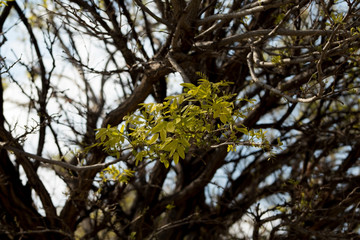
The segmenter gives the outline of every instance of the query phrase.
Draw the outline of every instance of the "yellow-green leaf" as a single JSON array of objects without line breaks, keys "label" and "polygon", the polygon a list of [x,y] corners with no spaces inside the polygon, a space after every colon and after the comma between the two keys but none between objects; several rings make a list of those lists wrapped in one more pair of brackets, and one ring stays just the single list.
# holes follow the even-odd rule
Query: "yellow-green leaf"
[{"label": "yellow-green leaf", "polygon": [[150,109],[150,113],[152,113],[156,108],[156,104],[152,104],[151,108]]},{"label": "yellow-green leaf", "polygon": [[160,162],[162,162],[167,169],[169,166],[169,161],[167,160],[165,155],[163,154],[161,155],[160,156]]},{"label": "yellow-green leaf", "polygon": [[195,88],[195,85],[190,83],[181,83],[183,84],[179,84],[182,86],[190,89]]},{"label": "yellow-green leaf", "polygon": [[178,142],[177,140],[173,140],[171,141],[161,149],[167,151],[175,150],[176,148],[176,146]]},{"label": "yellow-green leaf", "polygon": [[159,138],[159,134],[154,134],[148,142],[147,140],[147,144],[151,145],[152,144]]},{"label": "yellow-green leaf", "polygon": [[179,155],[176,151],[173,156],[174,162],[176,164],[178,164],[179,160]]},{"label": "yellow-green leaf", "polygon": [[242,127],[244,128],[236,128],[236,130],[246,135],[248,135],[249,132],[248,131],[246,127]]},{"label": "yellow-green leaf", "polygon": [[167,126],[166,128],[168,132],[174,132],[175,130],[175,126],[174,122],[169,122],[168,121]]},{"label": "yellow-green leaf", "polygon": [[179,155],[183,160],[185,157],[184,147],[183,146],[179,144],[177,147],[177,151]]},{"label": "yellow-green leaf", "polygon": [[226,124],[228,119],[227,118],[224,114],[221,114],[220,117],[220,121],[224,124]]},{"label": "yellow-green leaf", "polygon": [[165,142],[166,138],[166,134],[167,136],[165,129],[161,129],[160,132],[160,137],[162,142]]},{"label": "yellow-green leaf", "polygon": [[166,209],[170,210],[175,207],[174,203],[170,203],[172,204],[168,204],[166,207]]},{"label": "yellow-green leaf", "polygon": [[150,131],[153,133],[159,132],[160,131],[165,128],[166,128],[166,123],[167,122],[163,121],[159,123]]},{"label": "yellow-green leaf", "polygon": [[125,125],[123,124],[120,130],[120,133],[124,133]]}]

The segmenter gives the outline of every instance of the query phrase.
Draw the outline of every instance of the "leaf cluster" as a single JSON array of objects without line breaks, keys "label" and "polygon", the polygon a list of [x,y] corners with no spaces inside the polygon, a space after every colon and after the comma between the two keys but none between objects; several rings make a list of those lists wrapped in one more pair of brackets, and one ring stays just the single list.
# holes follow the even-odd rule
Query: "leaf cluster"
[{"label": "leaf cluster", "polygon": [[[137,112],[125,117],[125,122],[120,128],[116,127],[110,127],[97,129],[96,139],[100,141],[90,147],[100,146],[112,156],[119,158],[124,146],[132,150],[136,166],[140,161],[147,160],[159,160],[168,168],[172,159],[176,165],[180,159],[185,159],[186,154],[192,149],[205,149],[218,147],[224,145],[228,145],[228,151],[234,151],[236,146],[245,142],[240,140],[243,136],[247,138],[247,143],[254,146],[268,148],[268,142],[263,131],[248,130],[241,122],[246,117],[246,113],[252,109],[241,110],[236,108],[236,102],[241,101],[247,101],[252,105],[254,100],[242,99],[236,99],[235,94],[229,94],[224,91],[231,83],[223,81],[215,83],[211,82],[205,78],[198,80],[198,85],[187,83],[180,84],[184,89],[183,93],[175,96],[167,97],[163,103],[143,103]],[[261,141],[261,144],[255,144],[255,141]],[[114,175],[120,175],[117,171]]]}]

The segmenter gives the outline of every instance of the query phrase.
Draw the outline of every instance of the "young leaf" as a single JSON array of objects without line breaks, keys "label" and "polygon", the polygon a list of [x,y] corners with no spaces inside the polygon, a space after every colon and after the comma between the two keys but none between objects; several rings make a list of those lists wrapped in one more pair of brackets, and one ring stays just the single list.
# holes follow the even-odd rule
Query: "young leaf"
[{"label": "young leaf", "polygon": [[180,85],[187,88],[192,89],[196,87],[194,84],[188,83],[184,83],[180,84]]},{"label": "young leaf", "polygon": [[180,143],[177,147],[177,151],[179,155],[182,159],[185,159],[185,152],[184,151],[185,149]]},{"label": "young leaf", "polygon": [[158,138],[159,138],[159,134],[154,134],[148,142],[147,140],[147,144],[151,145],[151,144],[155,143]]},{"label": "young leaf", "polygon": [[167,131],[172,133],[173,132],[175,131],[175,126],[174,122],[168,122],[167,125],[166,130],[167,128]]},{"label": "young leaf", "polygon": [[166,128],[166,123],[167,122],[163,121],[159,123],[151,130],[152,133],[156,133],[160,131],[165,128]]},{"label": "young leaf", "polygon": [[174,162],[176,164],[178,164],[179,160],[179,155],[176,151],[173,156]]},{"label": "young leaf", "polygon": [[161,129],[160,132],[160,138],[162,142],[165,142],[166,138],[166,130],[165,129]]}]

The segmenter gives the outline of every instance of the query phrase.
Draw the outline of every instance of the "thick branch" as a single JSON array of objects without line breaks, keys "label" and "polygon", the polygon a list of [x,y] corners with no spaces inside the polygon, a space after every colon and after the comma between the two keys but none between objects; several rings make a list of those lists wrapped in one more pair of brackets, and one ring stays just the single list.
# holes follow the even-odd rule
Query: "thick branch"
[{"label": "thick branch", "polygon": [[132,95],[122,103],[115,109],[110,112],[106,117],[103,122],[102,127],[107,127],[108,125],[115,126],[119,124],[122,120],[124,116],[134,111],[138,108],[138,105],[144,101],[152,91],[152,85],[161,77],[171,72],[170,68],[165,63],[158,61],[150,61],[147,69],[144,74],[143,78],[140,84],[134,91]]}]

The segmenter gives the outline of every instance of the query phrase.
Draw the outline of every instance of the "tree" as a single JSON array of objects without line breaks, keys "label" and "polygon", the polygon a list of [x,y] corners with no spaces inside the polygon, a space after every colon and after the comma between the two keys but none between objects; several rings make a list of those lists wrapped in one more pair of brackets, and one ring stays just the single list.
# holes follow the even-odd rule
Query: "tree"
[{"label": "tree", "polygon": [[[354,239],[359,237],[359,161],[360,157],[359,104],[359,48],[360,20],[359,1],[299,1],[220,1],[216,0],[94,1],[77,0],[45,1],[8,1],[0,7],[1,68],[0,109],[0,233],[1,239],[269,239]],[[48,183],[60,178],[67,190],[65,194],[51,194]],[[65,199],[58,207],[54,203],[60,195]]]}]

